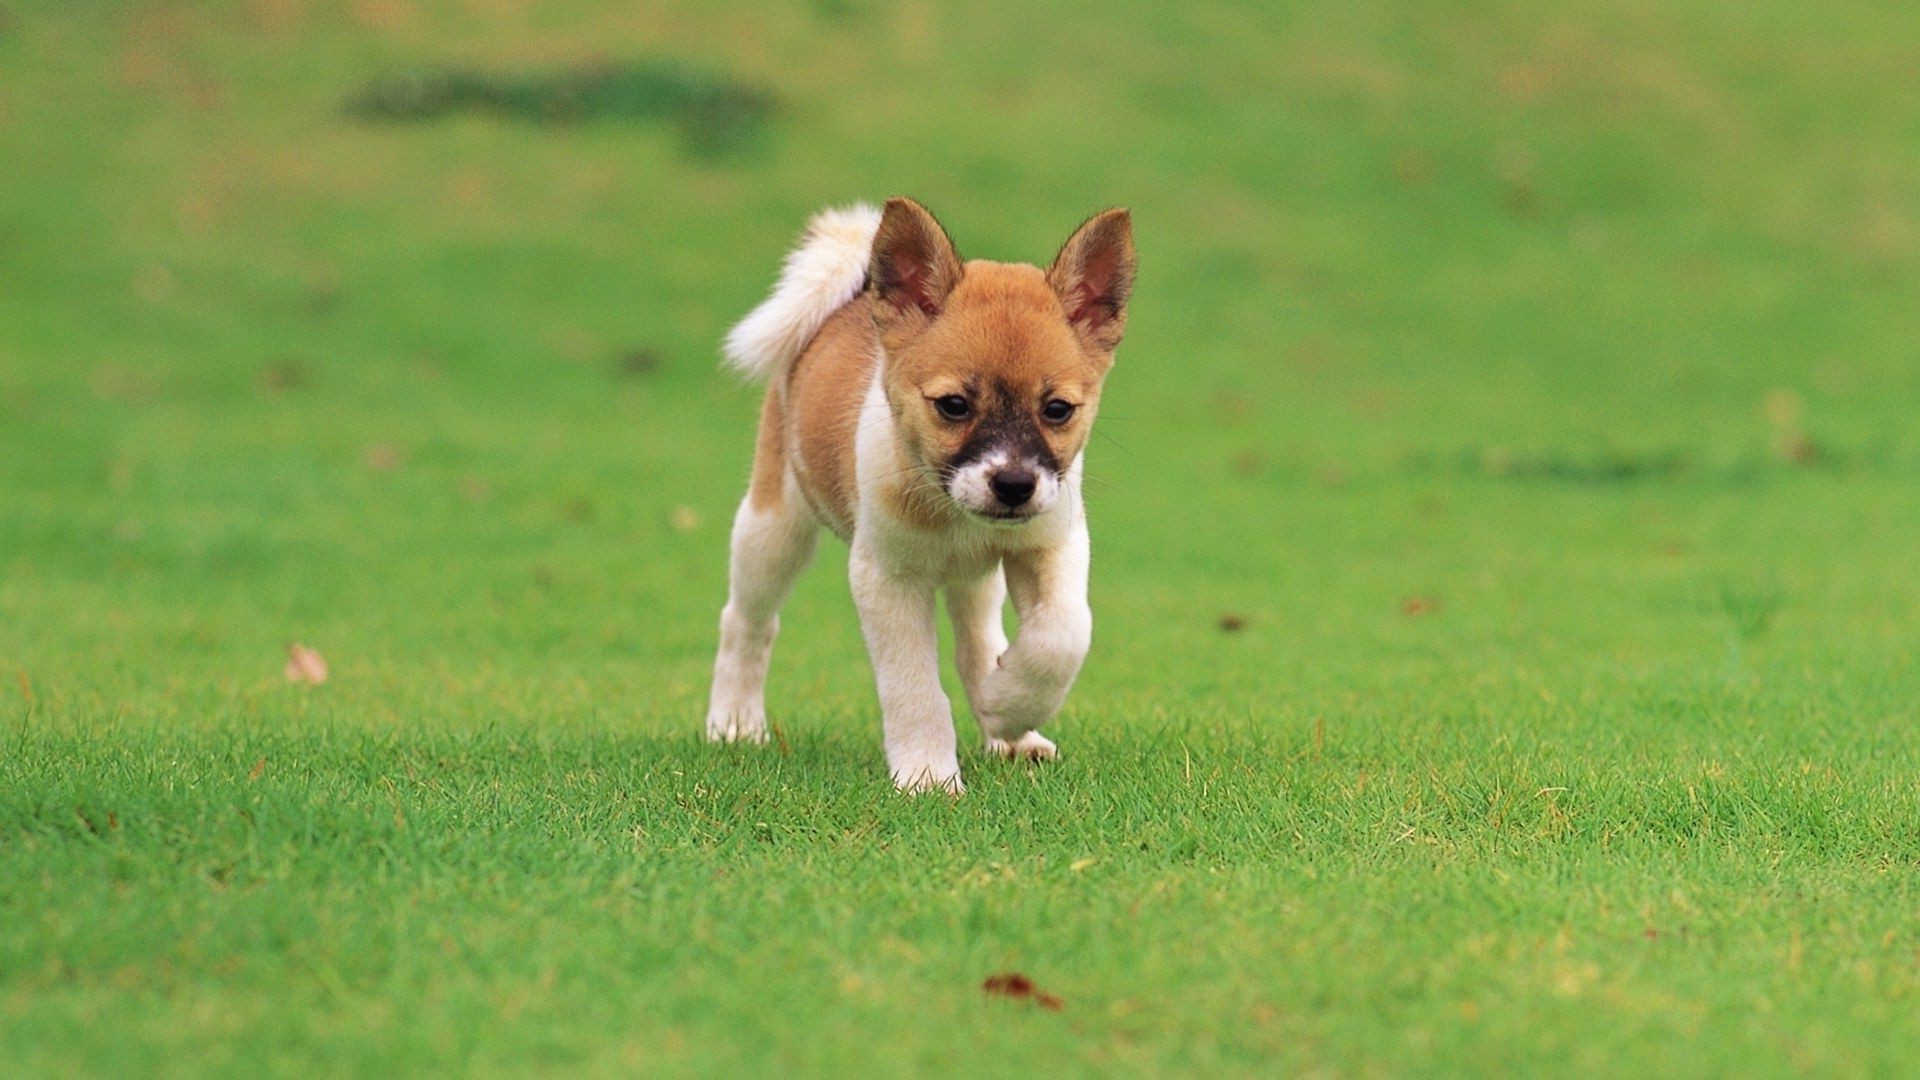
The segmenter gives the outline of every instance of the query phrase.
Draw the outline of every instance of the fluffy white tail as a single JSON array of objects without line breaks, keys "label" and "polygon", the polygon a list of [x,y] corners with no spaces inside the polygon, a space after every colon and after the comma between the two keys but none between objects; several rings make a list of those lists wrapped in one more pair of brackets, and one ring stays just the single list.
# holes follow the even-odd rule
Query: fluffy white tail
[{"label": "fluffy white tail", "polygon": [[729,365],[753,379],[768,379],[782,371],[797,358],[830,316],[859,293],[865,280],[873,239],[881,222],[882,211],[864,203],[818,212],[809,222],[798,246],[788,255],[773,293],[729,331],[722,348]]}]

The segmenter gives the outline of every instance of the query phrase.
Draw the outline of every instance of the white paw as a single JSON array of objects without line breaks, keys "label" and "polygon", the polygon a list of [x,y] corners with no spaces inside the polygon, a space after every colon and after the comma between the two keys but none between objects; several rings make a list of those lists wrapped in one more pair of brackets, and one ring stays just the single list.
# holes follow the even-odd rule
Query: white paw
[{"label": "white paw", "polygon": [[894,767],[891,772],[894,783],[901,792],[909,794],[943,793],[951,795],[960,795],[965,791],[957,761],[931,764],[919,763]]},{"label": "white paw", "polygon": [[1072,677],[1039,677],[1021,674],[1012,668],[1001,666],[992,671],[979,685],[972,701],[983,728],[991,735],[1015,741],[1019,735],[1035,729],[1058,713],[1072,684]]},{"label": "white paw", "polygon": [[1029,731],[1011,740],[1007,740],[990,736],[986,738],[985,746],[987,753],[1014,760],[1047,761],[1058,757],[1057,745],[1037,731]]},{"label": "white paw", "polygon": [[724,743],[765,743],[768,739],[767,724],[763,705],[757,704],[726,707],[716,703],[709,711],[706,722],[706,730],[708,741]]}]

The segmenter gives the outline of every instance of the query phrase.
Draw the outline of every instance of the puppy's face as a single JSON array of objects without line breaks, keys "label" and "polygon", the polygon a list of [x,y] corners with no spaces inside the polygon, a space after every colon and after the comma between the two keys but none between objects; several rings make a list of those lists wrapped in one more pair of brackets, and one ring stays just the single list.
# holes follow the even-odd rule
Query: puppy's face
[{"label": "puppy's face", "polygon": [[886,208],[870,271],[876,294],[874,317],[889,359],[883,382],[902,443],[916,472],[963,510],[980,518],[1009,523],[1025,521],[1056,505],[1068,472],[1084,448],[1096,413],[1101,386],[1121,337],[1135,262],[1126,211],[1108,211],[1078,229],[1050,269],[979,261],[961,265],[944,233],[926,211],[908,200],[892,200]]}]

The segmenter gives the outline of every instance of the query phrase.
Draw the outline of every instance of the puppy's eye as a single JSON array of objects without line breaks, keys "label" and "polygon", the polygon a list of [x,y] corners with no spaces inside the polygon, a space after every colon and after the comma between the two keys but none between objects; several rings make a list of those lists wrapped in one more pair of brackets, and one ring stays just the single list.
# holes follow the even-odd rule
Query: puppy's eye
[{"label": "puppy's eye", "polygon": [[1071,419],[1076,410],[1077,406],[1070,402],[1060,399],[1051,399],[1042,407],[1042,417],[1050,423],[1062,424]]},{"label": "puppy's eye", "polygon": [[971,415],[971,405],[964,396],[955,394],[940,397],[933,400],[936,411],[945,419],[952,421],[963,421]]}]

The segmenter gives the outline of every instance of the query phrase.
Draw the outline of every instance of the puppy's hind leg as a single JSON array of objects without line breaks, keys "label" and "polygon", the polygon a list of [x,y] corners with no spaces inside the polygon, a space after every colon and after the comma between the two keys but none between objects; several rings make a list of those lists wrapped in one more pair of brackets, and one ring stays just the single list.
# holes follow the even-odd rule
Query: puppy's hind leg
[{"label": "puppy's hind leg", "polygon": [[1057,756],[1057,746],[1037,731],[1029,731],[1012,740],[1002,739],[987,729],[982,715],[981,689],[1009,646],[1002,619],[1007,592],[1003,569],[997,566],[991,572],[976,581],[950,586],[947,591],[948,609],[954,633],[955,663],[976,719],[982,722],[983,745],[988,753],[1015,759],[1050,760]]},{"label": "puppy's hind leg", "polygon": [[764,433],[752,488],[738,510],[732,529],[729,596],[720,618],[720,638],[706,723],[707,738],[721,742],[764,742],[768,736],[763,693],[781,605],[814,552],[818,526],[780,459],[768,462],[769,442]]}]

